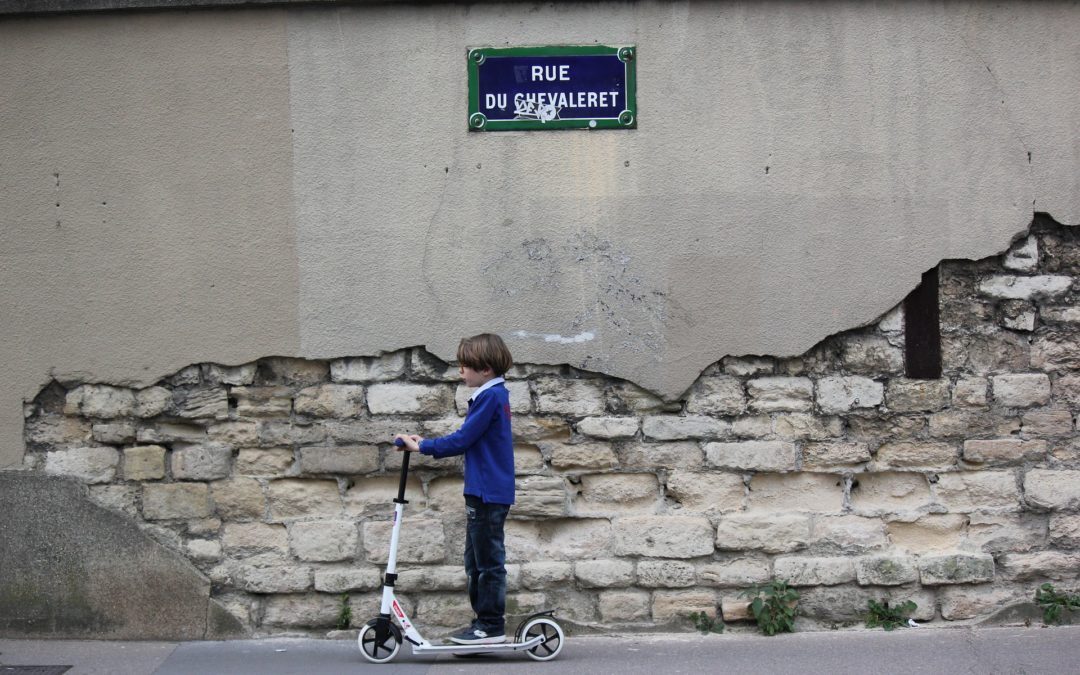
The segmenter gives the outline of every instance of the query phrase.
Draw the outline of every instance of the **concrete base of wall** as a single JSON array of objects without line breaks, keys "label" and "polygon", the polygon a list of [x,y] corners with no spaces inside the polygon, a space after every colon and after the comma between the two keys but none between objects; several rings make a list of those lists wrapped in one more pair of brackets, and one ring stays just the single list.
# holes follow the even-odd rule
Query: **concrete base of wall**
[{"label": "concrete base of wall", "polygon": [[219,639],[244,635],[242,625],[209,597],[210,581],[183,558],[148,537],[131,520],[89,502],[82,485],[74,481],[18,472],[0,473],[0,625],[0,637],[92,638],[97,639]]}]

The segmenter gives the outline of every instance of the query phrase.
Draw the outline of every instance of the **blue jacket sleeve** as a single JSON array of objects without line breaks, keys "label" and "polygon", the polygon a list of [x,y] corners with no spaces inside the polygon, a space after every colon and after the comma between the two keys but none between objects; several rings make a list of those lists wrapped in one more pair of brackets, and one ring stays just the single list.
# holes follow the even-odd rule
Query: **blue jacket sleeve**
[{"label": "blue jacket sleeve", "polygon": [[432,439],[424,439],[420,445],[420,453],[438,458],[461,455],[481,437],[490,425],[497,403],[497,397],[483,392],[472,404],[461,427],[456,431],[446,436]]}]

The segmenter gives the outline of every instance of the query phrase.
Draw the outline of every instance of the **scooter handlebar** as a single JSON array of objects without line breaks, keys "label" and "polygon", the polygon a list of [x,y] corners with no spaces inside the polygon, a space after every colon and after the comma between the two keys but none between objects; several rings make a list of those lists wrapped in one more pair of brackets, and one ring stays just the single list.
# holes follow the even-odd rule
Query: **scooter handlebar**
[{"label": "scooter handlebar", "polygon": [[[407,479],[407,475],[411,452],[404,450],[402,459],[400,480],[398,494],[395,503],[408,503],[405,499],[405,490]],[[403,440],[399,438],[395,438],[393,442],[395,446],[404,448],[405,444]]]}]

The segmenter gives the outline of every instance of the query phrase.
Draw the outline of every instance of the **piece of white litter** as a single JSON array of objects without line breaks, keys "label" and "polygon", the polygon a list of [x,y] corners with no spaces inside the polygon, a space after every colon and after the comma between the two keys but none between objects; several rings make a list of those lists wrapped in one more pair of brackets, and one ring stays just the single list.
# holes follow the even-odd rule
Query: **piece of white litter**
[{"label": "piece of white litter", "polygon": [[275,649],[275,652],[285,652],[288,650],[283,648],[281,649]]},{"label": "piece of white litter", "polygon": [[907,624],[909,627],[916,628],[921,627],[921,624],[915,623],[917,622],[913,619],[908,618]]}]

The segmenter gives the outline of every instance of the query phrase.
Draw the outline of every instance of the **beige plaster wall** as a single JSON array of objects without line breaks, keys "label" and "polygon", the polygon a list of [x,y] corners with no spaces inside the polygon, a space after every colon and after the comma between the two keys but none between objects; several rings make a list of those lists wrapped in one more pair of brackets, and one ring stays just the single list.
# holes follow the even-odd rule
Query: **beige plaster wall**
[{"label": "beige plaster wall", "polygon": [[[797,354],[830,333],[868,322],[903,298],[924,271],[944,258],[979,258],[1004,249],[1039,209],[1066,223],[1080,223],[1080,12],[1074,3],[856,5],[777,3],[637,3],[392,6],[112,14],[0,20],[0,345],[0,466],[20,461],[21,402],[53,376],[141,385],[195,361],[238,363],[273,354],[326,358],[422,345],[449,359],[460,336],[486,330],[502,332],[521,361],[565,363],[629,378],[665,396],[678,396],[706,365],[726,354]],[[595,42],[638,45],[639,122],[634,131],[476,134],[466,132],[466,46]]]}]

